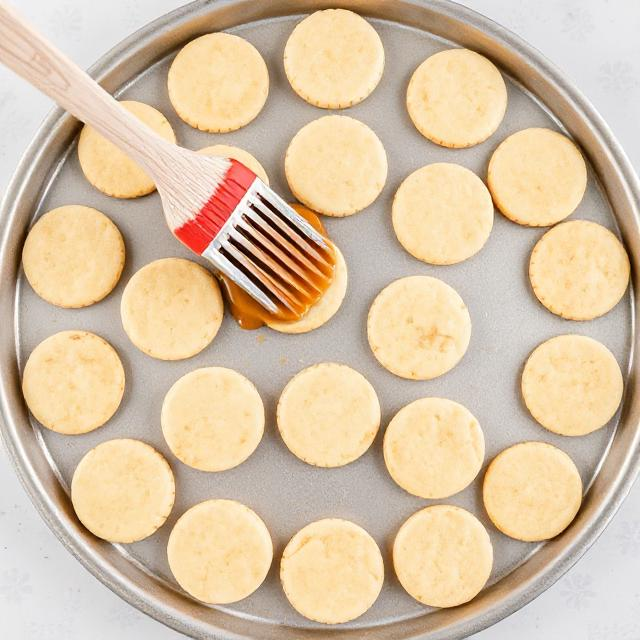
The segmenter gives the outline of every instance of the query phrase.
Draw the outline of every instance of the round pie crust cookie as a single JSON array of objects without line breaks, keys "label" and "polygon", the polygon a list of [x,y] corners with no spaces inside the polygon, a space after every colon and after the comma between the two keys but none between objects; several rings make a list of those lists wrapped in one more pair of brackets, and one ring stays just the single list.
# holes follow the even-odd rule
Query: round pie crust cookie
[{"label": "round pie crust cookie", "polygon": [[44,214],[31,229],[23,246],[22,261],[26,277],[34,290],[41,298],[57,306],[69,308],[85,307],[101,300],[111,292],[119,280],[125,262],[125,250],[123,238],[117,227],[107,216],[93,208],[77,205],[69,205],[54,209]]},{"label": "round pie crust cookie", "polygon": [[536,244],[532,252],[529,265],[529,276],[534,293],[540,302],[553,313],[569,320],[589,320],[606,314],[621,300],[628,286],[630,274],[630,262],[624,247],[613,233],[599,224],[584,220],[575,220],[558,225],[544,234]]},{"label": "round pie crust cookie", "polygon": [[121,314],[124,330],[137,348],[150,356],[163,360],[176,360],[188,358],[198,353],[211,343],[218,331],[223,318],[223,302],[218,284],[211,273],[196,263],[189,260],[178,258],[165,258],[149,263],[134,274],[125,287],[121,302]]},{"label": "round pie crust cookie", "polygon": [[569,216],[581,203],[587,184],[587,169],[580,150],[569,138],[555,131],[544,128],[529,128],[512,134],[499,145],[491,157],[488,169],[488,185],[496,205],[505,216],[518,224],[530,226],[550,226]]},{"label": "round pie crust cookie", "polygon": [[29,356],[23,372],[22,388],[26,403],[34,417],[45,427],[56,432],[69,435],[83,434],[98,428],[111,418],[119,406],[124,392],[125,374],[121,361],[113,347],[97,335],[84,331],[64,331],[53,335],[41,342]]},{"label": "round pie crust cookie", "polygon": [[269,86],[269,79],[267,67],[262,57],[255,47],[241,37],[225,33],[210,33],[195,39],[182,48],[172,63],[168,75],[168,90],[170,101],[181,119],[193,127],[210,132],[229,132],[245,126],[257,116],[266,102]]},{"label": "round pie crust cookie", "polygon": [[287,77],[294,91],[306,101],[318,107],[335,109],[349,107],[362,101],[374,90],[381,78],[384,68],[384,50],[381,40],[374,28],[362,17],[351,11],[343,9],[326,9],[312,14],[300,22],[294,29],[286,43],[284,54],[284,66]]},{"label": "round pie crust cookie", "polygon": [[[150,176],[133,160],[89,125],[84,125],[78,143],[78,155],[81,168],[87,180],[96,188],[107,195],[119,198],[134,198],[146,195],[155,190],[155,185]],[[177,141],[170,124],[163,114],[149,105],[134,101],[121,101],[124,107],[163,138],[173,143]]]},{"label": "round pie crust cookie", "polygon": [[200,503],[192,507],[179,518],[170,534],[167,551],[169,566],[176,580],[183,589],[197,599],[210,604],[224,604],[236,602],[245,598],[255,591],[263,582],[271,565],[273,554],[273,545],[267,527],[256,513],[241,503],[232,500],[216,499]]},{"label": "round pie crust cookie", "polygon": [[561,335],[542,343],[531,353],[524,367],[521,383],[522,394],[527,407],[535,420],[548,430],[565,436],[578,436],[590,433],[604,426],[614,416],[621,402],[623,391],[623,377],[619,366],[614,356],[603,344],[589,337],[578,335]]},{"label": "round pie crust cookie", "polygon": [[305,315],[297,321],[289,322],[270,321],[266,323],[270,328],[282,333],[295,334],[305,333],[318,328],[328,322],[338,311],[346,294],[348,279],[347,267],[344,257],[337,247],[333,245],[336,259],[334,276],[330,285],[317,303],[309,309]]},{"label": "round pie crust cookie", "polygon": [[330,115],[315,120],[302,127],[294,137],[288,147],[285,159],[285,173],[291,191],[298,200],[316,212],[335,217],[348,216],[369,206],[379,195],[385,183],[387,174],[387,159],[383,145],[375,133],[365,124],[348,116]]},{"label": "round pie crust cookie", "polygon": [[369,311],[367,326],[368,341],[375,357],[384,368],[401,377],[416,380],[432,379],[449,371],[460,361],[467,349],[471,333],[471,319],[463,301],[454,289],[440,280],[429,276],[411,276],[395,280],[378,294]]},{"label": "round pie crust cookie", "polygon": [[381,591],[384,575],[384,567],[381,553],[375,541],[364,529],[349,521],[338,519],[324,519],[309,524],[295,534],[284,550],[280,568],[280,577],[286,597],[294,608],[302,615],[311,620],[327,624],[339,624],[355,619],[367,611],[373,604]]},{"label": "round pie crust cookie", "polygon": [[71,486],[71,498],[74,509],[82,524],[99,538],[118,543],[132,543],[150,536],[165,522],[173,507],[175,495],[174,476],[167,462],[155,449],[143,442],[132,439],[114,439],[99,444],[82,458],[74,473]]},{"label": "round pie crust cookie", "polygon": [[421,510],[412,515],[400,528],[393,543],[393,564],[400,583],[411,596],[423,604],[436,607],[453,607],[469,601],[479,593],[489,578],[493,563],[493,550],[488,533],[479,520],[466,510],[450,505],[435,505]]},{"label": "round pie crust cookie", "polygon": [[570,457],[558,448],[543,442],[523,442],[503,450],[489,465],[483,482],[483,501],[490,519],[501,532],[515,539],[532,542],[553,538],[564,530],[571,523],[578,511],[582,500],[582,484],[579,472]]},{"label": "round pie crust cookie", "polygon": [[393,418],[385,431],[383,450],[385,463],[390,474],[397,484],[411,494],[428,499],[439,499],[448,497],[461,491],[471,483],[480,470],[484,457],[484,437],[478,421],[464,406],[444,398],[422,398],[411,403],[400,410]]},{"label": "round pie crust cookie", "polygon": [[241,148],[234,146],[222,144],[217,144],[200,149],[198,153],[209,156],[224,157],[234,159],[242,163],[254,173],[263,182],[268,185],[269,181],[266,171],[257,159],[253,155]]},{"label": "round pie crust cookie", "polygon": [[294,455],[309,464],[322,467],[338,467],[349,463],[361,456],[371,445],[379,428],[381,415],[379,402],[375,390],[362,374],[345,365],[336,363],[320,363],[304,369],[291,379],[282,392],[277,407],[277,425],[284,442]]},{"label": "round pie crust cookie", "polygon": [[162,405],[161,420],[163,434],[172,452],[185,464],[204,471],[221,471],[233,468],[248,458],[257,447],[263,435],[265,418],[263,402],[253,383],[234,370],[220,367],[210,367],[195,370],[181,377],[169,390]]},{"label": "round pie crust cookie", "polygon": [[482,142],[494,133],[502,121],[507,106],[507,93],[505,83],[498,69],[487,58],[467,49],[452,49],[439,52],[429,57],[416,69],[409,82],[406,101],[409,114],[418,131],[429,140],[442,146],[454,148],[470,147]]},{"label": "round pie crust cookie", "polygon": [[392,220],[395,233],[403,247],[415,257],[427,263],[441,265],[458,263],[472,256],[482,248],[489,237],[493,224],[493,204],[490,193],[480,178],[471,171],[459,165],[450,163],[435,163],[418,169],[404,180],[395,195],[392,208]]}]

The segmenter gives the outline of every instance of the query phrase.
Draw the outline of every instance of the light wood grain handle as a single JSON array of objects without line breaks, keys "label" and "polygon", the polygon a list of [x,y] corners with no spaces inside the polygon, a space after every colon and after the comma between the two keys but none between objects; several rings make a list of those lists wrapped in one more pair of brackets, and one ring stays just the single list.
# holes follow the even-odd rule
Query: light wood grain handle
[{"label": "light wood grain handle", "polygon": [[88,123],[147,169],[153,176],[160,163],[165,164],[173,146],[163,139],[124,108],[86,73],[27,24],[10,7],[0,1],[0,61],[83,122]]}]

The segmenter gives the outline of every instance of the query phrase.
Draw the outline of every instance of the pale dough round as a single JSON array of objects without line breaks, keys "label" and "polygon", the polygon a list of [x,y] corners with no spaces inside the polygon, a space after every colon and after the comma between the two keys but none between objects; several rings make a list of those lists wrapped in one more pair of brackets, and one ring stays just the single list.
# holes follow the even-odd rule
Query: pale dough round
[{"label": "pale dough round", "polygon": [[340,519],[322,519],[309,524],[296,533],[285,547],[280,565],[280,576],[285,594],[291,605],[302,615],[311,620],[327,624],[339,624],[355,619],[367,611],[377,599],[383,585],[384,567],[381,553],[375,541],[365,530],[352,522]]},{"label": "pale dough round", "polygon": [[335,109],[349,107],[362,101],[374,90],[381,78],[384,68],[384,49],[378,33],[365,19],[351,11],[343,9],[326,9],[313,13],[297,24],[287,41],[284,52],[284,66],[287,77],[294,91],[306,101],[318,107]]},{"label": "pale dough round", "polygon": [[550,226],[569,216],[581,203],[587,184],[587,169],[580,150],[569,138],[553,130],[542,128],[529,128],[512,134],[499,145],[491,157],[488,168],[488,185],[496,205],[505,216],[518,224],[530,226]]},{"label": "pale dough round", "polygon": [[369,206],[377,197],[385,184],[387,173],[387,159],[383,145],[375,133],[365,124],[348,116],[332,115],[322,117],[309,123],[300,129],[289,144],[285,159],[285,173],[291,191],[298,200],[313,210],[326,215],[338,217],[348,216]]},{"label": "pale dough round", "polygon": [[576,436],[588,434],[604,426],[615,414],[621,402],[623,391],[623,377],[619,366],[614,356],[603,344],[589,337],[578,335],[561,335],[542,343],[530,354],[523,371],[521,385],[524,401],[535,420],[550,431],[563,435]]},{"label": "pale dough round", "polygon": [[429,140],[442,146],[456,148],[470,147],[484,141],[495,132],[503,119],[507,103],[507,90],[501,74],[494,64],[482,55],[466,49],[452,49],[439,52],[426,59],[414,72],[409,83],[406,100],[409,114],[418,131]]},{"label": "pale dough round", "polygon": [[579,510],[582,498],[582,484],[579,472],[570,457],[558,448],[543,442],[523,442],[503,450],[489,465],[483,482],[483,501],[488,514],[494,524],[502,533],[516,539],[530,542],[550,539],[562,532],[572,521]]},{"label": "pale dough round", "polygon": [[226,33],[210,33],[195,39],[182,48],[172,63],[168,75],[168,90],[170,100],[178,115],[188,124],[201,130],[213,132],[229,132],[245,126],[257,116],[265,104],[269,88],[269,77],[267,67],[261,55],[252,44],[240,37]]},{"label": "pale dough round", "polygon": [[256,513],[241,503],[232,500],[216,499],[197,504],[184,513],[176,523],[169,537],[167,552],[170,569],[180,586],[195,598],[210,604],[227,604],[244,599],[256,590],[264,580],[271,565],[273,554],[273,545],[267,527]]},{"label": "pale dough round", "polygon": [[374,355],[381,365],[396,375],[413,380],[428,380],[446,373],[460,361],[467,349],[471,334],[471,320],[464,302],[454,289],[440,280],[429,276],[412,276],[399,279],[391,283],[378,294],[369,311],[367,325],[368,340]]},{"label": "pale dough round", "polygon": [[185,464],[204,471],[221,471],[233,468],[248,458],[257,447],[263,435],[265,418],[264,408],[260,395],[252,382],[234,370],[220,367],[209,367],[195,370],[181,377],[170,389],[166,395],[162,406],[161,419],[163,434],[172,452]]},{"label": "pale dough round", "polygon": [[177,360],[191,357],[207,347],[218,332],[223,316],[223,303],[219,285],[210,272],[194,262],[179,258],[165,258],[149,263],[134,274],[125,287],[121,302],[121,314],[124,330],[137,348],[150,356],[163,360]]},{"label": "pale dough round", "polygon": [[400,528],[393,543],[393,564],[400,583],[411,596],[423,604],[435,607],[453,607],[470,601],[481,591],[490,576],[493,564],[493,550],[488,533],[479,520],[466,510],[450,505],[436,505],[422,509],[411,516]]},{"label": "pale dough round", "polygon": [[99,538],[118,543],[132,543],[152,535],[167,519],[173,507],[175,496],[175,483],[172,471],[164,457],[148,444],[135,439],[115,439],[101,443],[86,454],[75,469],[71,485],[71,497],[74,510],[83,525]]},{"label": "pale dough round", "polygon": [[224,157],[235,159],[243,164],[253,172],[263,182],[268,185],[269,180],[265,170],[258,160],[252,154],[241,148],[234,146],[222,144],[216,144],[199,150],[198,153],[209,156]]},{"label": "pale dough round", "polygon": [[29,356],[23,372],[22,388],[26,403],[34,417],[45,427],[59,433],[73,435],[86,433],[100,427],[111,418],[119,406],[124,392],[125,374],[121,361],[112,346],[99,336],[85,331],[64,331],[53,335],[41,342]]},{"label": "pale dough round", "polygon": [[69,205],[54,209],[44,214],[31,229],[23,247],[22,262],[26,277],[35,292],[46,301],[57,306],[69,308],[85,307],[101,300],[111,292],[118,282],[124,265],[125,249],[122,235],[114,223],[106,216],[93,208],[77,205]]},{"label": "pale dough round", "polygon": [[[96,188],[107,195],[119,198],[134,198],[148,194],[155,190],[155,184],[149,175],[133,160],[89,125],[84,125],[78,143],[78,155],[81,168],[87,180]],[[170,124],[163,114],[149,105],[134,101],[121,101],[124,107],[163,138],[172,143],[176,143],[176,137]]]},{"label": "pale dough round", "polygon": [[379,402],[374,388],[360,373],[345,365],[336,363],[320,363],[304,369],[291,379],[282,392],[277,407],[277,422],[280,433],[287,447],[299,458],[309,464],[322,467],[338,467],[349,463],[361,456],[371,445],[379,428],[381,415]]},{"label": "pale dough round", "polygon": [[421,398],[402,408],[392,419],[385,432],[383,450],[385,463],[390,474],[397,484],[410,493],[419,497],[430,499],[446,498],[461,491],[471,483],[480,470],[484,456],[484,439],[482,430],[477,420],[464,406],[445,398]]},{"label": "pale dough round", "polygon": [[431,264],[444,265],[457,263],[467,259],[479,251],[487,241],[493,225],[493,204],[490,193],[480,178],[469,170],[459,165],[450,163],[435,163],[418,169],[404,180],[395,195],[392,208],[392,221],[395,233],[403,247],[416,258]]},{"label": "pale dough round", "polygon": [[564,318],[574,320],[589,320],[606,314],[621,300],[629,284],[630,264],[625,248],[613,233],[599,224],[584,220],[575,220],[558,225],[544,234],[532,251],[529,267],[529,276],[534,293],[541,303],[552,312]]},{"label": "pale dough round", "polygon": [[282,333],[299,334],[311,331],[323,325],[331,319],[339,309],[346,294],[348,279],[347,267],[343,256],[337,247],[333,245],[336,259],[334,276],[332,282],[317,303],[309,309],[305,315],[297,321],[291,322],[270,321],[266,322],[270,328]]}]

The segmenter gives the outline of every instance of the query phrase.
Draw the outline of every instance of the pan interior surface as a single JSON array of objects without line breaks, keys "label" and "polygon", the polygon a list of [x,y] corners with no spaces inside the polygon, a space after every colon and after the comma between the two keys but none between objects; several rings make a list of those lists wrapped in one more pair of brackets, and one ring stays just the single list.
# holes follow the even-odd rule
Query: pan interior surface
[{"label": "pan interior surface", "polygon": [[[47,336],[66,329],[85,329],[106,338],[121,355],[127,380],[123,403],[111,422],[90,434],[71,438],[49,432],[33,422],[29,434],[25,409],[13,420],[23,432],[19,438],[32,440],[30,457],[40,457],[29,472],[43,482],[46,459],[63,490],[51,478],[40,507],[52,528],[94,573],[130,602],[166,623],[195,637],[228,637],[301,638],[317,627],[338,637],[356,637],[366,629],[369,638],[461,637],[512,611],[555,580],[586,548],[580,537],[600,518],[600,530],[607,521],[599,506],[631,473],[631,461],[595,480],[608,451],[637,440],[629,409],[622,411],[627,423],[617,431],[621,412],[604,428],[585,437],[567,438],[546,431],[531,419],[518,393],[522,367],[529,353],[540,343],[561,333],[579,333],[600,340],[612,351],[626,376],[631,363],[634,310],[631,292],[607,315],[587,323],[568,322],[544,310],[531,291],[527,274],[529,253],[545,230],[516,226],[497,213],[488,243],[475,257],[454,266],[429,266],[409,256],[397,241],[390,222],[391,201],[402,180],[416,169],[433,162],[456,162],[485,178],[488,159],[498,143],[513,132],[529,127],[563,128],[559,120],[517,81],[506,75],[509,101],[505,118],[497,132],[482,144],[468,149],[446,149],[426,141],[410,122],[404,103],[407,84],[414,69],[431,53],[468,41],[463,29],[449,41],[428,31],[379,17],[370,19],[384,43],[386,62],[382,80],[369,98],[342,113],[363,121],[377,133],[387,151],[389,170],[385,188],[373,205],[350,218],[322,220],[347,261],[350,288],[339,312],[326,326],[305,335],[285,335],[266,329],[244,333],[227,313],[213,345],[189,360],[162,363],[147,356],[131,345],[120,322],[120,297],[129,277],[150,261],[168,256],[195,257],[174,240],[165,223],[157,193],[135,200],[110,199],[91,187],[81,173],[74,143],[44,147],[50,180],[14,225],[22,225],[22,238],[29,222],[53,208],[67,204],[92,206],[108,215],[124,234],[127,255],[124,272],[116,289],[102,302],[81,310],[58,309],[37,298],[20,271],[15,288],[17,366],[20,371],[32,349]],[[275,191],[290,197],[283,166],[287,144],[303,125],[328,113],[304,102],[290,89],[282,66],[283,47],[304,3],[273,2],[272,16],[227,29],[251,42],[264,57],[270,73],[270,94],[264,109],[250,125],[229,134],[207,134],[182,123],[169,102],[165,79],[178,45],[204,32],[239,21],[244,3],[195,3],[191,22],[188,8],[158,22],[149,68],[130,77],[119,77],[119,98],[150,103],[168,118],[181,145],[195,150],[215,144],[234,144],[252,153],[265,168]],[[152,445],[168,459],[176,476],[177,500],[168,522],[150,539],[121,548],[95,541],[77,525],[66,494],[75,466],[86,452],[104,440],[134,436]],[[179,593],[167,565],[166,544],[173,523],[192,505],[210,498],[235,498],[257,511],[274,538],[274,563],[264,584],[248,599],[223,607],[206,607]],[[352,520],[373,535],[383,552],[386,574],[382,593],[371,609],[355,621],[329,629],[300,617],[289,605],[279,583],[279,557],[290,536],[311,521],[329,516]],[[234,368],[255,383],[265,403],[267,421],[264,438],[250,459],[231,471],[207,474],[184,466],[171,453],[162,436],[159,413],[165,393],[180,376],[205,365]],[[424,383],[399,379],[378,365],[367,344],[365,317],[378,291],[397,278],[418,274],[436,276],[455,288],[467,305],[473,322],[470,346],[462,362],[446,375]],[[315,468],[298,460],[286,448],[275,427],[275,405],[286,382],[305,366],[324,361],[342,362],[363,373],[376,389],[382,409],[382,429],[371,448],[357,461],[338,469]],[[495,561],[489,587],[473,603],[448,611],[433,611],[412,600],[394,576],[390,552],[393,537],[404,520],[421,507],[438,503],[456,504],[477,515],[490,532]],[[527,439],[550,442],[568,453],[578,466],[585,488],[593,485],[580,516],[562,537],[543,546],[524,543],[503,536],[490,524],[482,505],[480,485],[486,464],[503,448]],[[382,458],[382,434],[391,417],[403,406],[423,396],[447,397],[463,404],[477,417],[484,432],[487,447],[483,469],[472,485],[447,501],[422,500],[406,493],[391,480]],[[587,192],[571,219],[591,219],[618,233],[618,222],[601,184],[603,176],[590,165]],[[407,16],[421,8],[418,2],[392,2],[406,7]],[[627,240],[637,223],[628,220],[623,230]],[[367,14],[367,3],[352,3],[355,9]],[[119,76],[128,59],[123,54],[118,62]],[[379,3],[372,3],[375,14],[384,12]],[[443,3],[425,3],[433,12]],[[435,24],[441,34],[447,21]]]}]

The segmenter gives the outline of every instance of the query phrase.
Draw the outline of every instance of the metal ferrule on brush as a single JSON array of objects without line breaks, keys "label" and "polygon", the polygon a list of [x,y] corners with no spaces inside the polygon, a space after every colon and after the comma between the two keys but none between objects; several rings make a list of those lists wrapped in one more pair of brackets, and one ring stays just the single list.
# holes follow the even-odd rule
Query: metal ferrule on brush
[{"label": "metal ferrule on brush", "polygon": [[235,282],[269,312],[276,315],[284,309],[288,314],[300,315],[318,298],[331,280],[333,270],[332,249],[327,240],[244,165],[234,160],[230,160],[229,168],[210,197],[194,216],[184,221],[175,231],[175,235],[186,245],[210,261],[216,269]]}]

